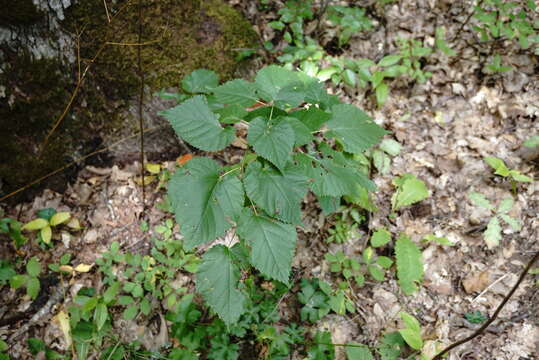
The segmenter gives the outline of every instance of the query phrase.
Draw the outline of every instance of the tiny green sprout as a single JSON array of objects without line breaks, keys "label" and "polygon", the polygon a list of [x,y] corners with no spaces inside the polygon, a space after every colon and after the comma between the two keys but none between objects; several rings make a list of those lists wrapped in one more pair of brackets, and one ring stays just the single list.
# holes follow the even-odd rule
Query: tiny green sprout
[{"label": "tiny green sprout", "polygon": [[473,324],[477,324],[482,323],[488,319],[479,311],[477,309],[476,311],[470,312],[465,313],[464,316],[466,319],[468,321]]},{"label": "tiny green sprout", "polygon": [[[512,209],[514,202],[513,198],[506,198],[501,201],[496,210],[494,215],[489,221],[486,229],[484,233],[484,239],[489,249],[498,246],[502,238],[501,233],[502,230],[500,220],[501,219],[511,227],[515,231],[520,231],[521,227],[520,221],[506,214]],[[492,212],[496,209],[482,193],[472,192],[469,195],[470,200],[476,205]]]},{"label": "tiny green sprout", "polygon": [[492,73],[501,73],[506,72],[512,70],[512,66],[506,66],[502,65],[501,60],[500,54],[496,54],[493,58],[491,63],[487,64],[485,67],[485,69]]},{"label": "tiny green sprout", "polygon": [[513,169],[509,169],[506,165],[504,161],[498,158],[494,157],[485,157],[484,160],[487,164],[495,170],[494,174],[505,178],[509,178],[512,186],[513,193],[517,193],[516,192],[517,183],[522,182],[533,182],[533,178],[526,176],[522,174],[518,171]]}]

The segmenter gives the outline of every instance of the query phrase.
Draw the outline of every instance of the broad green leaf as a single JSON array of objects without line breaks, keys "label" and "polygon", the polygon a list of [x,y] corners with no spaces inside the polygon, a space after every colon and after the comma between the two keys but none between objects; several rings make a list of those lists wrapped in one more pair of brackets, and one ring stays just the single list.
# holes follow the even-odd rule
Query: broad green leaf
[{"label": "broad green leaf", "polygon": [[38,278],[34,277],[30,277],[26,285],[27,287],[27,295],[32,299],[36,299],[39,293],[40,289],[40,283]]},{"label": "broad green leaf", "polygon": [[22,230],[28,230],[32,231],[35,230],[39,230],[47,226],[49,226],[49,222],[46,220],[41,218],[37,218],[29,222],[22,227]]},{"label": "broad green leaf", "polygon": [[481,207],[488,210],[492,210],[494,208],[492,205],[486,198],[483,194],[475,192],[471,192],[469,195],[470,200],[477,206]]},{"label": "broad green leaf", "polygon": [[294,132],[294,146],[302,146],[311,143],[313,139],[310,129],[303,123],[298,119],[294,117],[287,117],[280,120],[289,124]]},{"label": "broad green leaf", "polygon": [[257,88],[251,83],[241,79],[236,79],[227,82],[213,89],[213,92],[217,101],[223,104],[236,104],[245,108],[251,106],[257,102],[258,98],[255,92]]},{"label": "broad green leaf", "polygon": [[335,162],[329,159],[326,159],[319,161],[318,166],[312,169],[313,178],[312,191],[318,196],[324,196],[339,197],[345,195],[353,195],[357,193],[357,186],[359,185],[371,191],[377,190],[376,189],[375,185],[363,174],[356,168],[342,166]]},{"label": "broad green leaf", "polygon": [[516,181],[521,182],[533,182],[533,178],[526,176],[515,170],[511,170],[509,173],[512,178]]},{"label": "broad green leaf", "polygon": [[238,284],[240,276],[238,267],[233,263],[229,249],[222,245],[216,245],[209,250],[204,254],[203,259],[196,277],[196,287],[210,306],[227,325],[237,322],[240,316],[245,310],[244,304],[246,299],[244,295],[238,288]]},{"label": "broad green leaf", "polygon": [[402,330],[398,330],[400,334],[404,339],[408,345],[412,348],[416,350],[421,350],[423,346],[423,342],[421,336],[421,334],[411,329],[400,329]]},{"label": "broad green leaf", "polygon": [[94,319],[97,329],[97,331],[100,331],[108,318],[108,312],[107,307],[104,303],[99,303],[96,307],[94,311]]},{"label": "broad green leaf", "polygon": [[215,113],[219,115],[219,122],[227,124],[231,124],[239,122],[245,117],[249,114],[242,106],[235,104],[233,105],[229,105],[221,109],[214,110],[214,114]]},{"label": "broad green leaf", "polygon": [[380,281],[384,281],[385,279],[385,275],[383,270],[379,267],[375,265],[368,265],[367,268],[369,273],[375,280]]},{"label": "broad green leaf", "polygon": [[191,145],[199,149],[206,151],[215,151],[223,149],[231,143],[235,138],[234,129],[230,127],[226,129],[222,128],[216,116],[210,109],[206,101],[204,96],[195,96],[177,106],[160,112],[171,124],[177,135]]},{"label": "broad green leaf", "polygon": [[416,318],[409,314],[405,312],[400,312],[399,314],[401,318],[405,324],[407,328],[411,328],[410,329],[419,333],[421,332],[420,324]]},{"label": "broad green leaf", "polygon": [[394,65],[400,61],[402,57],[399,55],[389,55],[387,56],[386,56],[379,61],[378,66],[384,67],[388,67],[389,66]]},{"label": "broad green leaf", "polygon": [[298,106],[303,100],[304,96],[302,92],[303,87],[300,81],[297,73],[275,65],[270,65],[260,70],[255,77],[255,84],[258,89],[258,93],[262,99],[269,102],[273,102],[280,107],[291,107]]},{"label": "broad green leaf", "polygon": [[389,88],[387,84],[383,82],[378,86],[377,86],[375,91],[377,104],[380,106],[384,105],[389,95]]},{"label": "broad green leaf", "polygon": [[295,141],[294,136],[294,130],[288,122],[284,121],[270,121],[261,117],[251,121],[248,132],[247,140],[257,153],[275,165],[282,171],[290,159],[293,146]]},{"label": "broad green leaf", "polygon": [[424,182],[414,177],[409,177],[398,187],[396,192],[392,198],[392,208],[394,211],[400,209],[401,207],[410,205],[421,201],[428,197],[429,193],[427,188]]},{"label": "broad green leaf", "polygon": [[384,228],[381,228],[374,232],[372,236],[370,241],[372,246],[376,248],[377,247],[381,247],[385,245],[389,242],[391,241],[391,235],[389,231]]},{"label": "broad green leaf", "polygon": [[41,272],[41,265],[37,257],[32,257],[28,262],[26,265],[27,274],[33,277],[38,277]]},{"label": "broad green leaf", "polygon": [[383,256],[379,256],[376,260],[376,263],[385,269],[389,269],[392,265],[393,264],[393,260],[391,258]]},{"label": "broad green leaf", "polygon": [[212,89],[218,86],[219,79],[217,74],[213,71],[205,69],[198,69],[183,78],[182,83],[182,87],[186,92],[193,93],[210,93]]},{"label": "broad green leaf", "polygon": [[501,201],[499,207],[498,205],[497,213],[499,214],[506,213],[512,209],[514,202],[513,198],[506,198]]},{"label": "broad green leaf", "polygon": [[332,106],[332,116],[327,125],[330,130],[327,135],[334,137],[342,142],[345,151],[352,153],[361,153],[370,147],[380,142],[386,131],[374,123],[369,116],[355,106],[346,104]]},{"label": "broad green leaf", "polygon": [[71,217],[70,213],[68,212],[58,212],[53,215],[50,220],[50,225],[52,226],[56,226],[63,223],[67,222]]},{"label": "broad green leaf", "polygon": [[239,215],[243,206],[244,194],[241,183],[233,174],[221,177],[219,173],[220,167],[212,160],[208,158],[194,158],[176,172],[172,177],[169,184],[168,193],[181,232],[185,238],[186,249],[191,249],[196,246],[213,240],[222,235],[231,226],[228,219],[233,219]]},{"label": "broad green leaf", "polygon": [[420,283],[423,278],[423,269],[422,256],[420,251],[416,244],[411,241],[406,235],[402,235],[397,239],[395,248],[398,282],[401,288],[406,295],[410,295],[419,289],[415,283]]},{"label": "broad green leaf", "polygon": [[261,163],[257,161],[248,165],[244,179],[245,189],[248,196],[255,204],[259,206],[271,216],[282,220],[289,223],[298,224],[301,222],[301,206],[300,202],[306,194],[308,188],[306,179],[298,170],[291,168],[285,169],[282,173],[268,166],[262,167]]},{"label": "broad green leaf", "polygon": [[501,227],[498,218],[494,215],[490,220],[484,233],[484,238],[488,248],[491,249],[499,245],[500,240],[502,239],[501,232]]},{"label": "broad green leaf", "polygon": [[378,172],[382,175],[389,173],[390,169],[390,165],[391,161],[388,155],[382,151],[377,149],[376,149],[372,151],[372,155],[373,163]]},{"label": "broad green leaf", "polygon": [[342,74],[343,79],[346,84],[352,87],[355,87],[357,83],[357,80],[355,72],[349,69],[345,69],[345,70]]},{"label": "broad green leaf", "polygon": [[329,215],[335,212],[339,209],[341,201],[341,197],[322,196],[318,196],[318,201],[324,215]]},{"label": "broad green leaf", "polygon": [[147,316],[150,314],[151,310],[151,305],[148,299],[146,298],[147,297],[143,298],[140,304],[140,309],[143,314]]},{"label": "broad green leaf", "polygon": [[520,231],[521,229],[521,224],[519,220],[511,217],[506,214],[500,214],[500,217],[515,231]]},{"label": "broad green leaf", "polygon": [[52,238],[52,230],[50,226],[46,226],[40,230],[41,239],[42,239],[44,243],[49,244]]},{"label": "broad green leaf", "polygon": [[251,247],[250,263],[264,275],[268,277],[282,282],[288,284],[290,273],[292,260],[296,244],[296,231],[294,226],[282,223],[266,217],[260,216],[249,216],[245,216],[240,222],[237,230],[239,235],[248,242]]},{"label": "broad green leaf", "polygon": [[132,320],[137,316],[139,308],[138,305],[131,305],[124,310],[122,315],[125,320]]},{"label": "broad green leaf", "polygon": [[315,107],[310,107],[309,109],[305,109],[292,112],[290,116],[294,117],[300,120],[304,124],[306,125],[308,129],[312,132],[318,131],[324,123],[325,124],[332,116],[328,113]]},{"label": "broad green leaf", "polygon": [[391,156],[395,156],[399,154],[401,150],[402,146],[396,141],[392,139],[384,139],[380,144],[379,148]]},{"label": "broad green leaf", "polygon": [[484,161],[495,170],[495,174],[498,175],[505,177],[509,175],[509,170],[501,159],[494,157],[486,157],[485,156]]},{"label": "broad green leaf", "polygon": [[28,275],[23,275],[17,274],[19,275],[14,275],[14,276],[10,278],[10,287],[14,289],[17,289],[26,284],[29,278]]},{"label": "broad green leaf", "polygon": [[374,360],[374,358],[371,352],[367,346],[365,345],[355,343],[351,343],[348,345],[354,345],[353,347],[351,346],[347,346],[346,348],[346,352],[347,360]]},{"label": "broad green leaf", "polygon": [[115,300],[119,293],[121,289],[121,282],[117,281],[115,281],[104,293],[103,297],[103,301],[107,304]]}]

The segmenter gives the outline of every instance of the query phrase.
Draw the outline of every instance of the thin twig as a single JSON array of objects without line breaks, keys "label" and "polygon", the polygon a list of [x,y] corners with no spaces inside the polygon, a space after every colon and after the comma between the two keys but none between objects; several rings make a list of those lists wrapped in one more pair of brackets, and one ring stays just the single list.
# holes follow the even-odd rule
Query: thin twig
[{"label": "thin twig", "polygon": [[[144,98],[144,75],[142,67],[141,56],[141,46],[137,47],[138,69],[138,73],[140,80],[140,87],[138,109],[139,122],[140,140],[140,153],[141,171],[142,199],[142,209],[143,207],[142,215],[144,212],[146,204],[145,197],[145,189],[144,166],[144,142],[143,121],[142,110]],[[140,44],[142,41],[142,0],[138,0],[138,5],[139,10],[138,17],[139,25],[138,32],[138,43]]]},{"label": "thin twig", "polygon": [[485,289],[471,301],[472,304],[480,298],[487,292],[496,284],[505,278],[509,274],[505,274],[493,282]]},{"label": "thin twig", "polygon": [[505,305],[517,289],[523,280],[530,269],[539,257],[539,251],[537,251],[535,255],[529,262],[525,268],[522,272],[518,280],[509,293],[505,297],[489,320],[486,322],[477,330],[471,335],[448,346],[435,356],[432,360],[440,360],[447,353],[454,348],[465,343],[470,341],[481,334],[495,320]]}]

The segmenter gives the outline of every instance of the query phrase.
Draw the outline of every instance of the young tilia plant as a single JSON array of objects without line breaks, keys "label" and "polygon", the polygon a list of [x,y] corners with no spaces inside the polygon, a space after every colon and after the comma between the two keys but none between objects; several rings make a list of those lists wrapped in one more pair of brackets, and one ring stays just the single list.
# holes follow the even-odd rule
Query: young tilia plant
[{"label": "young tilia plant", "polygon": [[187,250],[224,236],[230,228],[234,228],[239,240],[234,246],[215,245],[206,251],[197,273],[197,288],[214,311],[228,324],[234,323],[245,310],[246,295],[240,283],[240,271],[252,266],[268,278],[288,283],[296,242],[296,227],[301,225],[301,202],[308,191],[312,191],[321,204],[338,203],[343,196],[355,194],[358,185],[373,191],[376,187],[360,170],[352,157],[379,143],[386,132],[372,121],[367,114],[354,106],[340,103],[335,96],[328,95],[319,81],[301,73],[293,72],[277,66],[269,66],[258,71],[253,83],[239,79],[229,81],[219,86],[216,74],[207,70],[196,70],[182,82],[185,91],[193,95],[179,105],[162,112],[182,140],[201,150],[212,152],[224,149],[236,139],[236,128],[248,128],[246,139],[248,150],[239,163],[223,167],[210,158],[194,158],[176,171],[169,184],[168,193]]}]

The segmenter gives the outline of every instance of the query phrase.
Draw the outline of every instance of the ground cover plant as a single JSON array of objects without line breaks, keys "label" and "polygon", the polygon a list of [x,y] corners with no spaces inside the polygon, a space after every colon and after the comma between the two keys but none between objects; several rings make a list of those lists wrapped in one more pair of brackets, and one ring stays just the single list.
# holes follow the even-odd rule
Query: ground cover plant
[{"label": "ground cover plant", "polygon": [[178,80],[179,89],[159,90],[155,96],[169,101],[152,114],[171,126],[182,152],[165,162],[164,157],[132,164],[86,168],[63,195],[45,193],[31,202],[0,213],[0,294],[7,301],[0,308],[0,359],[185,359],[426,360],[449,358],[440,352],[460,337],[476,343],[451,350],[453,357],[535,358],[534,352],[537,275],[536,239],[537,107],[534,102],[533,61],[528,56],[537,52],[537,23],[534,2],[475,1],[471,4],[411,3],[388,0],[365,3],[333,1],[259,1],[233,1],[254,17],[263,49],[236,49],[239,60],[249,59],[263,63],[240,77],[222,82],[214,70],[199,69]]}]

